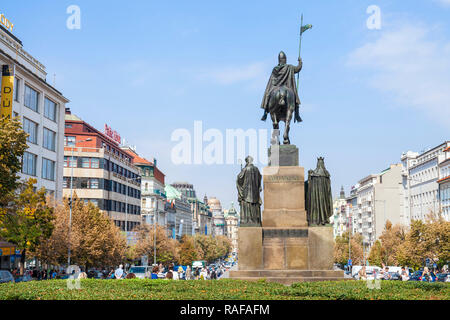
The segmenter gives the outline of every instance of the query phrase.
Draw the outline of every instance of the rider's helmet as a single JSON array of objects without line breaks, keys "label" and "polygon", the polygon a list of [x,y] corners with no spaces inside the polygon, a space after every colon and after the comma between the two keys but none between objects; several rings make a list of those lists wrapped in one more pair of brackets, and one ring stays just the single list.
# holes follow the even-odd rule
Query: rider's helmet
[{"label": "rider's helmet", "polygon": [[279,54],[278,58],[279,64],[286,64],[287,59],[285,54],[282,50]]}]

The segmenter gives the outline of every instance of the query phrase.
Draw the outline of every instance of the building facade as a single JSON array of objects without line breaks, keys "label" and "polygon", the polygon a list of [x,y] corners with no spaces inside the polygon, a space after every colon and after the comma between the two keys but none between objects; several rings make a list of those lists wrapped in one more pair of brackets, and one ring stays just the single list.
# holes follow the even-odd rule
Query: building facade
[{"label": "building facade", "polygon": [[[448,150],[450,144],[450,140],[443,143],[420,154],[409,152],[402,155],[403,171],[403,183],[405,208],[408,208],[405,213],[409,225],[412,220],[420,220],[424,221],[429,213],[432,212],[438,213],[441,209],[440,192],[441,183],[437,181],[443,178],[444,170],[440,171],[442,167],[446,167],[445,163],[449,154],[444,150]],[[447,222],[450,217],[446,216]]]},{"label": "building facade", "polygon": [[239,220],[239,216],[235,208],[233,203],[231,203],[231,205],[230,209],[224,211],[225,227],[225,235],[231,240],[232,246],[232,252],[236,252],[237,254],[238,248],[238,236]]},{"label": "building facade", "polygon": [[139,169],[132,164],[132,157],[120,148],[120,144],[71,113],[69,108],[66,112],[65,131],[64,164],[63,197],[71,198],[71,193],[86,202],[92,202],[108,215],[122,231],[131,231],[137,226],[141,224],[141,179]]},{"label": "building facade", "polygon": [[170,222],[174,222],[172,218],[167,216],[165,208],[166,204],[165,183],[165,175],[157,166],[156,158],[152,162],[139,156],[135,150],[129,147],[122,147],[122,149],[128,153],[132,159],[133,165],[137,167],[141,178],[141,210],[142,222],[148,224],[152,224],[155,222],[160,225],[165,226]]},{"label": "building facade", "polygon": [[184,235],[193,235],[192,214],[191,210],[191,206],[185,195],[171,185],[166,185],[165,190],[167,196],[168,212],[173,215],[173,224],[167,226],[170,231],[171,229],[171,236],[175,239],[180,239]]},{"label": "building facade", "polygon": [[196,192],[193,185],[187,182],[175,182],[170,185],[172,186],[186,196],[187,199],[191,206],[192,217],[194,234],[202,234],[207,235],[212,234],[213,224],[212,216],[212,212],[209,207],[206,201],[200,201],[197,197]]},{"label": "building facade", "polygon": [[23,49],[22,42],[11,33],[0,26],[0,65],[14,66],[15,72],[13,95],[12,116],[18,117],[22,123],[24,131],[28,133],[27,143],[28,147],[22,159],[22,171],[19,175],[23,181],[34,177],[37,181],[36,186],[39,190],[42,186],[59,201],[62,197],[64,142],[64,122],[65,104],[70,101],[46,81],[47,72],[45,66]]},{"label": "building facade", "polygon": [[401,214],[403,212],[402,189],[402,164],[394,164],[379,174],[372,174],[360,180],[357,192],[357,209],[356,214],[353,218],[354,225],[353,230],[359,233],[363,236],[363,243],[365,248],[370,248],[383,232],[385,225],[388,220],[393,224],[398,224],[402,221]]},{"label": "building facade", "polygon": [[450,147],[447,147],[441,157],[439,165],[439,178],[438,182],[439,196],[439,210],[443,217],[446,221],[450,221]]},{"label": "building facade", "polygon": [[348,218],[347,201],[345,197],[345,192],[342,186],[339,197],[333,201],[333,214],[331,218],[330,217],[330,222],[333,226],[333,235],[335,239],[337,236],[341,236],[347,231],[348,223]]},{"label": "building facade", "polygon": [[213,228],[212,233],[214,236],[225,235],[225,219],[220,200],[214,197],[211,197],[204,202],[208,204],[212,213],[212,224]]}]

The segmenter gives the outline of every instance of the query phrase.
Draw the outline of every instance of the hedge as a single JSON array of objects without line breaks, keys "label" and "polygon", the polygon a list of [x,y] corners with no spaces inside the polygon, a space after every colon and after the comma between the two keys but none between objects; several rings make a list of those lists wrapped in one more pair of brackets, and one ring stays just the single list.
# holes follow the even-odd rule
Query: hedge
[{"label": "hedge", "polygon": [[369,289],[365,281],[339,281],[307,282],[295,283],[290,286],[266,282],[262,280],[256,282],[248,281],[224,279],[217,281],[206,281],[200,280],[184,281],[137,279],[111,280],[81,279],[81,289],[68,290],[66,280],[50,280],[0,284],[0,299],[7,300],[125,300],[176,300],[180,299],[193,300],[231,300],[235,299],[246,300],[368,300],[450,300],[450,287],[448,283],[435,283],[388,281],[380,281],[381,289]]}]

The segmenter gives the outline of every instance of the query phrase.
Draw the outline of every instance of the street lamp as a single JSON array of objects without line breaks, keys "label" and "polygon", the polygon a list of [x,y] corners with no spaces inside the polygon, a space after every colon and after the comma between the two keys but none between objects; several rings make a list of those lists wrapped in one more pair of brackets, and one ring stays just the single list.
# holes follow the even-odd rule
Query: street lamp
[{"label": "street lamp", "polygon": [[158,199],[156,196],[156,201],[155,212],[153,217],[154,233],[154,265],[156,265],[156,217],[158,209]]},{"label": "street lamp", "polygon": [[72,148],[71,158],[70,162],[71,170],[70,194],[69,218],[69,223],[68,244],[68,268],[70,265],[71,251],[71,247],[70,243],[71,239],[70,240],[71,234],[72,213],[72,206],[73,198],[72,200],[73,194],[73,168],[74,154],[74,150],[76,146],[76,143],[80,143],[85,142],[92,141],[92,138],[88,138],[84,140],[77,140],[73,143],[75,144]]}]

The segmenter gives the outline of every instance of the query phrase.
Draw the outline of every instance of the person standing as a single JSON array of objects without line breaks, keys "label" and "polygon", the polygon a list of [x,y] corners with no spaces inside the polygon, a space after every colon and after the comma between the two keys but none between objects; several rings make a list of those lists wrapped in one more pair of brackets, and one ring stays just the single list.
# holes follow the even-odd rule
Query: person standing
[{"label": "person standing", "polygon": [[385,280],[389,280],[391,279],[391,275],[389,273],[389,267],[386,266],[385,269],[383,276],[384,281]]},{"label": "person standing", "polygon": [[402,267],[401,272],[401,277],[402,281],[408,281],[409,279],[409,277],[408,272],[407,272],[405,267]]},{"label": "person standing", "polygon": [[122,279],[124,273],[123,266],[124,265],[119,265],[119,268],[116,269],[114,274],[116,279]]},{"label": "person standing", "polygon": [[174,269],[174,265],[172,264],[169,268],[169,269],[173,274],[173,280],[179,280],[179,275],[177,271],[175,270]]},{"label": "person standing", "polygon": [[159,270],[158,266],[154,266],[152,270],[151,277],[151,279],[158,279],[158,276]]},{"label": "person standing", "polygon": [[188,265],[186,269],[185,275],[185,279],[187,280],[191,280],[192,273],[191,270],[190,266]]},{"label": "person standing", "polygon": [[431,281],[431,277],[428,267],[424,267],[424,269],[422,273],[422,281],[432,282]]},{"label": "person standing", "polygon": [[360,280],[367,280],[366,268],[367,267],[363,266],[358,273],[359,279]]}]

